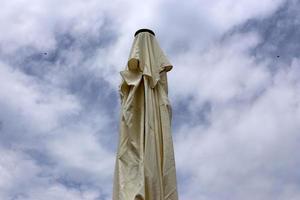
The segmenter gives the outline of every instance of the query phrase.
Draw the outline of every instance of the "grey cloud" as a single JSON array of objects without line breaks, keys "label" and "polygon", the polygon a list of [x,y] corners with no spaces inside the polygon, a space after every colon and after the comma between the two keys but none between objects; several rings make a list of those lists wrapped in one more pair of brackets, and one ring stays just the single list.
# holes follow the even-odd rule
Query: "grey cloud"
[{"label": "grey cloud", "polygon": [[[210,70],[216,69],[214,76],[225,67],[232,75],[246,66],[251,71],[240,71],[236,76],[228,77],[226,73],[216,79],[219,84],[223,80],[238,81],[232,85],[221,84],[212,88],[216,94],[220,92],[229,94],[218,100],[218,96],[209,96],[212,107],[209,114],[210,126],[203,126],[204,122],[199,120],[197,125],[190,127],[190,123],[183,124],[180,128],[176,128],[176,138],[175,149],[179,175],[187,175],[188,180],[181,176],[185,183],[180,189],[184,199],[190,199],[196,196],[202,199],[295,199],[299,198],[299,192],[295,189],[299,183],[298,179],[299,175],[297,168],[300,157],[294,154],[299,144],[299,110],[298,101],[299,79],[295,77],[299,72],[299,59],[292,58],[292,62],[281,63],[280,67],[275,73],[269,68],[270,62],[270,57],[267,53],[262,60],[254,57],[251,50],[265,40],[262,35],[257,43],[249,42],[255,46],[246,47],[244,54],[239,49],[226,58],[226,52],[220,53],[227,59],[224,63],[217,57],[219,49],[213,51],[217,59],[216,63],[223,63],[219,65],[208,61],[208,68],[202,65],[203,70],[194,66],[194,72],[199,70],[198,79],[199,85],[195,85],[192,90],[195,95],[199,94],[200,103],[205,97],[205,88],[209,86],[214,78],[208,78],[207,86],[202,82],[200,72],[208,75]],[[192,63],[198,66],[206,59],[199,58],[202,62],[197,60]],[[233,90],[233,85],[237,86],[242,82],[241,89]],[[225,45],[225,49],[229,52],[233,50],[231,46]],[[186,90],[181,96],[193,94]],[[254,87],[248,91],[247,86],[250,83]],[[236,70],[229,70],[236,63]],[[253,78],[254,82],[247,80],[249,76]],[[245,46],[240,39],[231,41],[240,41],[243,47]],[[196,106],[199,101],[192,104],[198,110]],[[262,83],[255,77],[261,77]],[[239,62],[232,62],[238,57]],[[254,98],[247,100],[252,94]],[[191,87],[192,84],[182,83]],[[245,36],[241,35],[244,39],[249,40]],[[233,37],[229,35],[226,40]]]},{"label": "grey cloud", "polygon": [[[119,1],[110,3],[99,1],[47,1],[43,3],[33,0],[24,4],[19,1],[6,2],[1,17],[0,27],[9,27],[7,34],[0,33],[1,84],[0,97],[0,124],[1,154],[6,155],[5,160],[0,165],[0,195],[2,199],[87,199],[111,199],[112,173],[118,134],[119,104],[117,86],[120,80],[119,72],[125,65],[135,29],[147,26],[155,30],[160,43],[175,67],[169,73],[170,96],[173,107],[173,124],[180,199],[227,199],[290,199],[299,197],[296,167],[300,161],[298,157],[288,158],[297,150],[298,142],[298,89],[299,55],[295,53],[297,37],[290,37],[297,31],[294,25],[298,24],[297,1],[247,1],[239,2],[229,1],[204,1],[194,2],[152,1],[142,5],[135,1],[124,3]],[[285,52],[276,74],[268,69],[273,63],[270,58],[277,54],[282,44]],[[22,187],[28,179],[32,180],[26,187]],[[27,170],[28,174],[21,174],[20,169]],[[278,37],[287,42],[279,42]]]},{"label": "grey cloud", "polygon": [[161,43],[170,54],[176,56],[189,51],[198,51],[199,53],[207,46],[219,39],[222,35],[236,26],[241,25],[251,19],[261,19],[272,14],[284,1],[280,0],[276,1],[238,1],[240,2],[232,1],[207,1],[203,0],[201,1],[190,1],[189,3],[183,2],[167,1],[163,1],[159,8],[159,13],[161,13],[158,18],[157,27],[159,31],[159,38],[161,38]]},{"label": "grey cloud", "polygon": [[1,174],[2,178],[0,184],[1,191],[0,195],[1,199],[44,199],[68,198],[73,199],[95,199],[99,195],[100,195],[97,191],[90,188],[84,188],[80,191],[74,189],[68,188],[58,182],[55,181],[55,177],[44,174],[41,174],[48,168],[41,168],[41,166],[37,165],[35,161],[30,159],[31,158],[19,151],[1,149]]},{"label": "grey cloud", "polygon": [[299,27],[299,1],[289,0],[284,3],[272,16],[262,19],[254,19],[250,20],[245,24],[239,27],[237,31],[241,31],[245,32],[250,30],[255,30],[261,35],[262,39],[261,43],[253,50],[253,54],[258,58],[256,59],[262,60],[268,57],[272,60],[271,67],[279,67],[285,63],[290,64],[295,57],[299,57],[299,41],[298,37],[300,28]]}]

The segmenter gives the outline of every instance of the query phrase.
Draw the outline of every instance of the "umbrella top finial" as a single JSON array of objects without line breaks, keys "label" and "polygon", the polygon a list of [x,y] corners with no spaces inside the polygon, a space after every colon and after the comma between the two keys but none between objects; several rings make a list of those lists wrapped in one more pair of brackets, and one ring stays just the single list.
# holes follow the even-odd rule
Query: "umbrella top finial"
[{"label": "umbrella top finial", "polygon": [[155,35],[155,34],[152,30],[148,29],[143,28],[145,29],[140,29],[135,32],[134,36],[135,36],[140,33],[143,32],[147,32],[153,35],[154,37]]}]

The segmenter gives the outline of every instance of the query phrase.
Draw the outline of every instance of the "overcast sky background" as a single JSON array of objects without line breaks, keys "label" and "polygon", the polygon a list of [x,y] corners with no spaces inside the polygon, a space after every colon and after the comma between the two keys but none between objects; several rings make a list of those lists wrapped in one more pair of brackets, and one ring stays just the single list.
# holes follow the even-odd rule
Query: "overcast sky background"
[{"label": "overcast sky background", "polygon": [[179,194],[181,200],[300,200],[300,156],[299,152],[300,139],[300,0],[245,0],[241,1],[227,0],[154,1],[48,0],[5,0],[1,2],[0,23],[0,200],[111,200],[113,173],[117,146],[120,102],[118,88],[121,79],[118,72],[125,68],[135,30],[142,28],[149,28],[155,31],[157,39],[174,67],[168,74],[170,99],[173,110],[172,125]]}]

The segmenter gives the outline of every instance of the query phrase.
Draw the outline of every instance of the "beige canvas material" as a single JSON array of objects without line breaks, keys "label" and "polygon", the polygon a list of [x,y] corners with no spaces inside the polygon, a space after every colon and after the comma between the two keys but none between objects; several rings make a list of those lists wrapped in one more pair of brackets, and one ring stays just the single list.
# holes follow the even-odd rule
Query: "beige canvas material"
[{"label": "beige canvas material", "polygon": [[135,38],[130,53],[127,65],[125,70],[120,72],[122,79],[120,86],[121,109],[120,130],[117,154],[115,165],[113,191],[113,200],[178,200],[176,174],[173,144],[171,132],[171,108],[168,97],[167,72],[171,70],[172,66],[160,48],[155,36],[147,32],[141,32]]}]

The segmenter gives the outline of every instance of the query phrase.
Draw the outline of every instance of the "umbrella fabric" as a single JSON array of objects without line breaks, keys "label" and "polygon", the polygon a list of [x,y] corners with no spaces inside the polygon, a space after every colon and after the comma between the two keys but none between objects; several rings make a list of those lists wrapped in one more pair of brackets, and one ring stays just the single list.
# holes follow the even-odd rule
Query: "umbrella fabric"
[{"label": "umbrella fabric", "polygon": [[141,32],[135,36],[126,68],[125,70],[120,72],[122,79],[120,86],[121,109],[120,130],[117,154],[115,165],[113,191],[113,200],[178,200],[175,163],[173,145],[171,131],[171,108],[168,97],[167,72],[171,70],[172,66],[161,49],[154,35],[147,32]]}]

